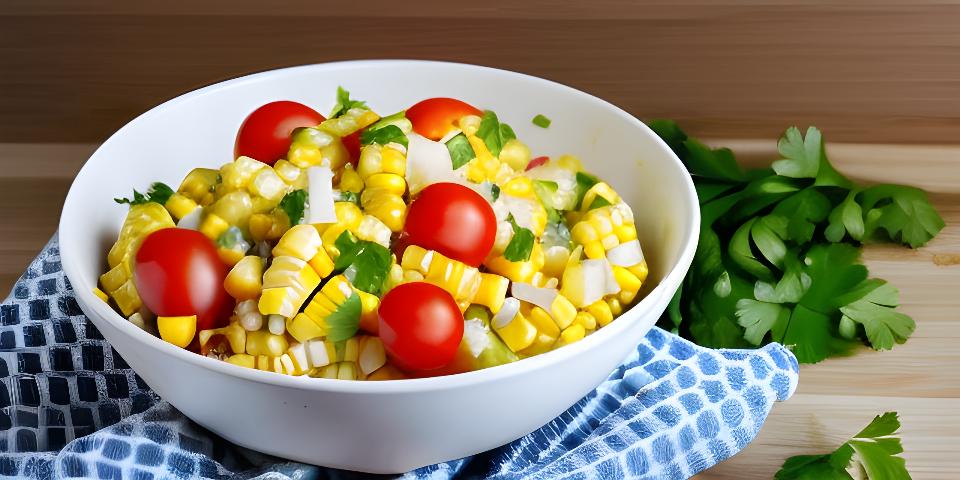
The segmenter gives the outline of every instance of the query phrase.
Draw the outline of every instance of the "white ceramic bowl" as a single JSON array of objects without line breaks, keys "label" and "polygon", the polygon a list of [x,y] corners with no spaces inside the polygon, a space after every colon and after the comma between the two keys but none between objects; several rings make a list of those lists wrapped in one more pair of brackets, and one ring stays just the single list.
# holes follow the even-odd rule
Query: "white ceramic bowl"
[{"label": "white ceramic bowl", "polygon": [[[305,66],[264,72],[212,85],[172,99],[136,118],[113,135],[92,155],[73,183],[64,205],[59,232],[63,266],[82,308],[106,338],[151,388],[196,422],[238,445],[297,461],[376,473],[395,473],[488,450],[523,436],[555,417],[600,383],[629,353],[658,319],[691,263],[697,240],[699,213],[694,187],[680,161],[650,129],[616,106],[569,87],[523,74],[469,65],[416,61],[358,61]],[[116,237],[127,207],[111,200],[160,180],[175,187],[190,169],[200,166],[215,167],[231,160],[236,129],[248,113],[268,101],[287,99],[302,102],[326,113],[332,106],[338,84],[382,113],[393,113],[427,97],[448,96],[497,112],[538,155],[576,154],[587,168],[612,184],[634,210],[640,239],[650,266],[650,281],[658,284],[649,295],[607,327],[570,346],[504,366],[447,377],[381,382],[358,382],[292,377],[241,368],[179,349],[135,327],[92,294],[105,264],[105,253]],[[539,112],[554,120],[548,130],[533,126],[530,119]]]}]

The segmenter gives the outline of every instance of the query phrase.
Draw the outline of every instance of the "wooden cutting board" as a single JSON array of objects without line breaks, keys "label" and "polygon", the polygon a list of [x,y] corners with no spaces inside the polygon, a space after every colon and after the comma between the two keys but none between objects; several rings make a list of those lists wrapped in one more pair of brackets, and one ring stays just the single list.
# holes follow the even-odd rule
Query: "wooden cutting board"
[{"label": "wooden cutting board", "polygon": [[[770,478],[788,456],[830,452],[881,412],[899,411],[907,466],[915,479],[955,479],[960,468],[960,250],[960,147],[834,144],[827,150],[838,169],[860,183],[895,182],[917,185],[931,192],[931,198],[948,225],[928,246],[917,250],[883,246],[866,248],[864,255],[873,276],[884,278],[900,289],[902,310],[918,322],[912,339],[888,352],[875,352],[865,348],[854,356],[802,366],[799,389],[792,399],[775,407],[758,438],[743,452],[697,477],[701,479]],[[0,290],[6,291],[55,230],[63,198],[72,178],[95,146],[88,144],[0,144],[0,205],[4,205],[3,235],[0,239]],[[748,164],[765,165],[775,154],[775,142],[718,140],[710,143],[732,147]]]}]

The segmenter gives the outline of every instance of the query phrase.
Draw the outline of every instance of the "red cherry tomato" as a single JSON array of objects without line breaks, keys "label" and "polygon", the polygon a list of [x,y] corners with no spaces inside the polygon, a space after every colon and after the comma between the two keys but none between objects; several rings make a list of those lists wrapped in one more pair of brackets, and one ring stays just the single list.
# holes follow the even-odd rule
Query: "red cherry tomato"
[{"label": "red cherry tomato", "polygon": [[439,97],[423,100],[406,110],[406,116],[412,123],[415,132],[432,140],[439,140],[453,128],[454,123],[462,117],[468,115],[482,115],[481,111],[466,103],[456,99]]},{"label": "red cherry tomato", "polygon": [[253,158],[269,165],[274,164],[279,158],[285,158],[290,147],[292,131],[297,128],[315,126],[325,120],[323,116],[309,107],[293,101],[275,101],[264,105],[255,110],[244,120],[238,132],[235,145],[235,157],[246,156]]},{"label": "red cherry tomato", "polygon": [[379,335],[394,364],[403,369],[411,371],[427,371],[443,367],[453,360],[463,336],[464,318],[452,296],[440,287],[424,282],[412,282],[395,287],[382,298],[378,311],[379,317]]},{"label": "red cherry tomato", "polygon": [[137,252],[135,260],[134,279],[139,294],[145,306],[159,316],[182,316],[197,315],[197,331],[226,325],[234,303],[223,287],[223,283],[228,271],[227,267],[220,259],[212,242],[198,231],[178,228],[167,228],[153,232],[146,237]]},{"label": "red cherry tomato", "polygon": [[475,267],[480,265],[488,255],[494,243],[497,229],[495,213],[489,203],[479,194],[467,187],[453,183],[435,183],[423,189],[410,206],[404,228],[409,238],[409,243],[431,250],[435,250],[448,257]]},{"label": "red cherry tomato", "polygon": [[361,131],[357,131],[342,138],[342,142],[349,155],[351,163],[356,167],[358,163],[361,149],[360,136]]},{"label": "red cherry tomato", "polygon": [[541,156],[532,159],[528,164],[525,170],[527,171],[545,164],[549,161],[549,157],[545,156]]}]

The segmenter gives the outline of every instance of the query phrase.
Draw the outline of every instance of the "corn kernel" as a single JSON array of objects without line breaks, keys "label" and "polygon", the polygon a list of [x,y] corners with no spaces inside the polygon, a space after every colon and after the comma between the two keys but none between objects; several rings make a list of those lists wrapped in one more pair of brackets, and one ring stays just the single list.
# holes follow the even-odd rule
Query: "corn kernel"
[{"label": "corn kernel", "polygon": [[538,306],[534,306],[529,310],[528,319],[540,333],[548,336],[555,340],[559,335],[561,330],[548,312]]},{"label": "corn kernel", "polygon": [[253,239],[258,242],[263,240],[266,238],[272,227],[274,222],[272,216],[262,213],[256,213],[250,216],[248,223],[248,229]]},{"label": "corn kernel", "polygon": [[224,247],[219,247],[217,250],[218,257],[220,258],[223,263],[230,267],[235,266],[240,260],[244,258],[244,252],[237,249]]},{"label": "corn kernel", "polygon": [[561,294],[557,294],[551,305],[550,314],[561,330],[567,328],[574,320],[577,313],[577,309],[566,297]]},{"label": "corn kernel", "polygon": [[233,353],[244,353],[246,346],[246,330],[237,322],[232,322],[226,326],[215,329],[201,330],[198,335],[199,343],[202,351],[214,336],[222,335],[228,342]]},{"label": "corn kernel", "polygon": [[586,312],[579,312],[575,318],[574,323],[582,326],[589,331],[595,330],[597,326],[597,322],[595,317],[591,314]]},{"label": "corn kernel", "polygon": [[320,249],[314,257],[309,260],[309,264],[317,273],[321,278],[325,278],[331,274],[334,268],[334,262],[324,249]]},{"label": "corn kernel", "polygon": [[641,282],[645,281],[648,275],[648,266],[645,260],[639,263],[628,268],[628,270],[638,278]]},{"label": "corn kernel", "polygon": [[181,193],[173,193],[164,205],[173,218],[179,220],[191,212],[198,207],[197,203],[192,199]]},{"label": "corn kernel", "polygon": [[288,184],[293,184],[301,177],[303,170],[284,159],[280,159],[274,164],[273,168],[278,177]]},{"label": "corn kernel", "polygon": [[315,322],[305,313],[298,313],[294,318],[286,320],[286,330],[293,338],[300,342],[303,342],[326,335],[326,330]]},{"label": "corn kernel", "polygon": [[367,376],[366,380],[371,381],[376,381],[399,380],[407,378],[404,373],[392,365],[386,364]]},{"label": "corn kernel", "polygon": [[365,187],[364,183],[357,171],[349,167],[343,170],[340,177],[339,190],[346,192],[360,193]]},{"label": "corn kernel", "polygon": [[535,341],[538,333],[533,324],[520,313],[518,312],[513,319],[507,321],[505,325],[493,325],[493,329],[509,348],[514,352],[518,352],[527,348]]},{"label": "corn kernel", "polygon": [[157,318],[157,325],[160,336],[164,340],[179,347],[184,348],[190,344],[196,334],[197,320],[195,315],[189,316],[181,316],[165,317],[161,316]]},{"label": "corn kernel", "polygon": [[109,302],[109,298],[106,293],[105,293],[101,290],[100,289],[95,287],[93,290],[94,295],[104,302],[107,303]]},{"label": "corn kernel", "polygon": [[227,362],[241,367],[253,369],[255,368],[255,357],[247,354],[240,353],[229,356],[226,360]]},{"label": "corn kernel", "polygon": [[332,342],[320,340],[312,340],[304,343],[307,356],[309,360],[310,366],[315,368],[324,367],[331,364],[336,358],[336,353],[334,345]]},{"label": "corn kernel", "polygon": [[281,335],[275,335],[263,330],[246,333],[246,353],[253,355],[265,355],[275,357],[282,355],[288,349],[289,345],[285,336]]},{"label": "corn kernel", "polygon": [[586,307],[587,312],[591,314],[595,318],[597,323],[602,327],[607,325],[614,319],[614,314],[609,304],[601,299]]},{"label": "corn kernel", "polygon": [[504,184],[501,188],[501,192],[517,197],[528,198],[533,195],[533,187],[532,182],[527,176],[518,176]]},{"label": "corn kernel", "polygon": [[557,347],[571,344],[583,339],[585,336],[585,330],[583,326],[578,324],[574,324],[561,332],[560,337],[557,342]]},{"label": "corn kernel", "polygon": [[357,380],[357,370],[355,362],[346,361],[339,364],[338,374],[336,378],[340,380]]},{"label": "corn kernel", "polygon": [[[404,153],[391,146],[387,147],[384,147],[381,152],[381,160],[380,171],[387,174],[392,174],[400,178],[404,178],[406,173],[406,158]],[[369,186],[369,181],[367,185]]]},{"label": "corn kernel", "polygon": [[292,288],[288,287],[280,287],[276,288],[268,288],[263,290],[259,302],[259,310],[262,315],[278,314],[288,318],[293,317],[296,313],[299,307],[293,303],[293,299],[299,297],[298,293]]},{"label": "corn kernel", "polygon": [[367,191],[377,189],[382,192],[379,194],[402,195],[406,192],[406,183],[403,177],[394,174],[382,173],[377,173],[366,178],[365,185]]},{"label": "corn kernel", "polygon": [[613,317],[621,315],[623,311],[622,303],[618,299],[613,297],[606,298],[606,302],[609,306]]},{"label": "corn kernel", "polygon": [[366,336],[361,340],[358,362],[358,366],[362,374],[367,376],[381,368],[386,362],[386,356],[385,349],[381,340],[379,337]]},{"label": "corn kernel", "polygon": [[230,227],[230,224],[216,214],[210,213],[209,212],[201,222],[199,229],[201,233],[205,235],[209,238],[214,241]]},{"label": "corn kernel", "polygon": [[509,284],[509,280],[502,276],[489,273],[479,273],[480,281],[475,293],[470,302],[485,306],[494,314],[498,312],[502,306],[504,302]]},{"label": "corn kernel", "polygon": [[283,234],[278,243],[272,250],[272,255],[276,257],[283,256],[290,256],[305,261],[309,261],[314,257],[321,246],[321,239],[320,235],[312,225],[301,224],[293,226]]},{"label": "corn kernel", "polygon": [[260,257],[256,256],[246,256],[241,259],[231,268],[224,281],[224,287],[228,294],[239,301],[257,298],[260,294],[262,286],[261,280],[263,273],[264,260]]},{"label": "corn kernel", "polygon": [[295,343],[290,345],[285,355],[289,356],[292,364],[292,369],[291,370],[293,375],[300,375],[304,374],[311,369],[311,368],[304,344],[300,343]]}]

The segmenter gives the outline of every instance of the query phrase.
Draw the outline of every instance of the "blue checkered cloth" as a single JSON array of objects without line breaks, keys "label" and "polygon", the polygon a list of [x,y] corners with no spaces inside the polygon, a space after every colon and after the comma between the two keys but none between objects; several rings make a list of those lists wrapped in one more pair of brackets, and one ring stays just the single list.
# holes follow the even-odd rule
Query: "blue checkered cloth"
[{"label": "blue checkered cloth", "polygon": [[[61,269],[56,237],[32,263],[0,310],[0,476],[35,478],[120,478],[143,479],[174,478],[364,478],[368,475],[289,462],[230,444],[194,423],[156,395],[105,340],[83,314]],[[401,475],[406,479],[447,478],[621,478],[684,479],[741,451],[756,435],[775,401],[786,401],[796,389],[799,369],[794,355],[776,343],[754,351],[705,349],[654,327],[631,355],[594,391],[542,428],[503,447],[471,457],[426,467]]]}]

